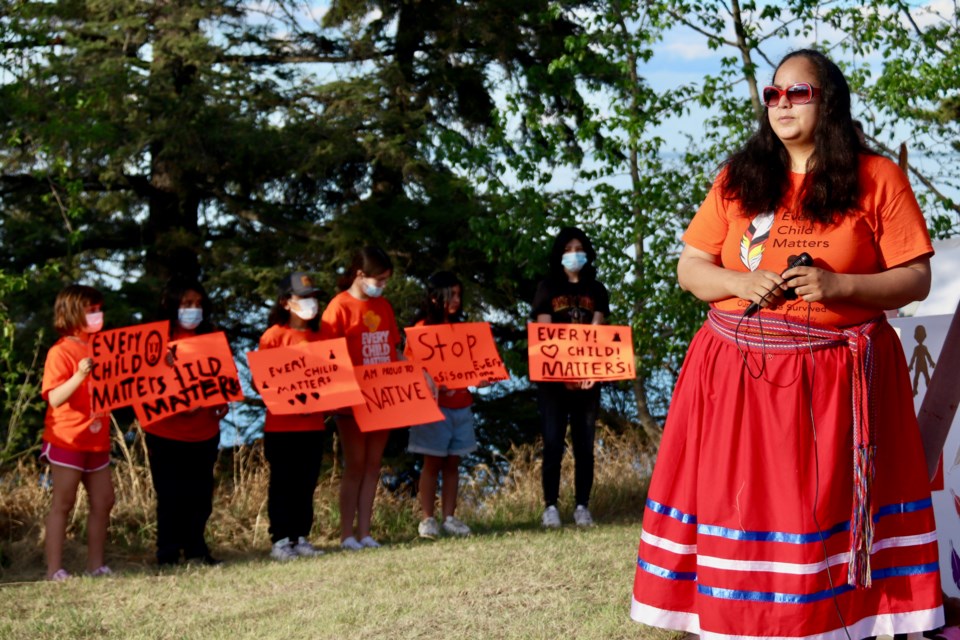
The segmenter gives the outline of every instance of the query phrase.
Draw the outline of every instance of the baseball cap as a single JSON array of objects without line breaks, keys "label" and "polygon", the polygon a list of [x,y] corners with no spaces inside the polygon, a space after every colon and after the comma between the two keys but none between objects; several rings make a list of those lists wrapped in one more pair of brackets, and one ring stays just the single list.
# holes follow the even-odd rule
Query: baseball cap
[{"label": "baseball cap", "polygon": [[315,287],[311,277],[306,272],[293,272],[281,282],[281,289],[299,297],[307,297],[314,296],[318,293],[319,289]]}]

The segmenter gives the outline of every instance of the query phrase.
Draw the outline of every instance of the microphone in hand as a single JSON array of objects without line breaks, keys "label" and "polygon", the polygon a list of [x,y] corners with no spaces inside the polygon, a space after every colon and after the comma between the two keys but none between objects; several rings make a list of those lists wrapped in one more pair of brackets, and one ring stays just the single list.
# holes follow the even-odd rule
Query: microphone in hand
[{"label": "microphone in hand", "polygon": [[[811,266],[813,263],[813,259],[808,253],[804,252],[797,256],[789,256],[787,266],[783,273],[795,267],[804,266]],[[760,309],[760,303],[754,302],[749,305],[744,312],[743,317],[751,315]],[[796,293],[791,289],[787,289],[783,296],[788,299],[796,299]],[[761,300],[764,300],[780,286],[776,284],[764,294]]]}]

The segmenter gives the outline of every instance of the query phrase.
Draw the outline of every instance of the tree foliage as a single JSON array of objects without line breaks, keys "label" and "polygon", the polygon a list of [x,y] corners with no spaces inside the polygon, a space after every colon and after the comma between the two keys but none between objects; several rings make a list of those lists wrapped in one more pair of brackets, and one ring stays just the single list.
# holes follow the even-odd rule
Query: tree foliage
[{"label": "tree foliage", "polygon": [[[635,384],[611,385],[605,402],[614,423],[639,423],[655,441],[687,343],[706,308],[677,287],[674,273],[681,234],[727,154],[741,144],[764,114],[758,95],[781,54],[793,46],[819,46],[843,65],[859,98],[856,108],[873,144],[893,154],[908,131],[912,173],[938,236],[952,235],[957,225],[957,164],[941,160],[958,152],[957,16],[886,0],[860,4],[806,0],[771,3],[744,0],[546,1],[334,0],[325,4],[293,0],[254,4],[231,0],[141,2],[137,0],[25,0],[7,5],[0,18],[0,270],[5,338],[0,354],[4,386],[2,425],[15,413],[30,440],[40,431],[39,403],[12,406],[18,387],[35,393],[31,363],[41,328],[50,326],[50,302],[63,283],[79,279],[106,289],[108,322],[119,325],[152,318],[162,281],[176,273],[202,278],[217,305],[218,319],[239,351],[248,350],[259,336],[280,275],[296,268],[314,272],[328,296],[350,252],[366,243],[387,247],[398,267],[389,295],[404,322],[419,302],[424,277],[440,267],[456,270],[465,281],[471,316],[491,320],[511,370],[525,374],[524,327],[536,280],[544,274],[550,239],[561,224],[584,225],[600,250],[599,273],[612,292],[612,321],[633,325],[639,374]],[[523,380],[500,387],[478,406],[482,427],[499,448],[534,435],[528,388]],[[717,64],[692,82],[651,81],[677,38],[708,50]]]}]

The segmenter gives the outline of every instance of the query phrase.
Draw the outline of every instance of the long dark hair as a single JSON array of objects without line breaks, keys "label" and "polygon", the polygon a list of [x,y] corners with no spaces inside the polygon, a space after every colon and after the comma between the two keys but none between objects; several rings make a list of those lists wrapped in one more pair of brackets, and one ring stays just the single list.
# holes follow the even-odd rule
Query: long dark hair
[{"label": "long dark hair", "polygon": [[350,288],[357,276],[357,272],[361,271],[368,276],[374,277],[393,270],[393,264],[390,258],[383,249],[375,246],[366,246],[355,253],[343,275],[338,279],[337,286],[340,291],[345,291]]},{"label": "long dark hair", "polygon": [[[423,319],[428,324],[440,324],[448,322],[461,322],[464,316],[463,311],[463,284],[456,275],[448,271],[440,271],[427,278],[427,291],[421,307],[417,314],[417,320]],[[459,286],[461,291],[461,302],[460,307],[454,315],[448,318],[445,313],[448,304],[453,294],[453,288]]]},{"label": "long dark hair", "polygon": [[195,332],[199,334],[209,333],[215,330],[214,326],[211,321],[212,307],[208,296],[202,285],[195,281],[179,278],[173,278],[166,285],[161,295],[159,307],[157,316],[159,320],[168,320],[170,324],[170,334],[172,338],[178,325],[178,313],[183,296],[189,291],[193,291],[201,295],[201,305],[203,316],[201,323],[196,327]]},{"label": "long dark hair", "polygon": [[[860,140],[851,115],[850,89],[839,67],[817,50],[805,49],[789,53],[778,63],[777,70],[788,60],[802,56],[815,68],[820,94],[819,116],[814,133],[814,152],[808,161],[807,172],[799,195],[800,215],[809,220],[825,224],[836,223],[857,206],[860,194],[859,173],[859,156],[863,153],[872,153]],[[786,149],[773,130],[765,113],[758,130],[745,145],[725,161],[726,171],[721,187],[724,198],[738,200],[744,215],[750,217],[777,209],[789,188],[790,159]]]},{"label": "long dark hair", "polygon": [[[289,326],[290,322],[291,312],[284,306],[294,294],[293,294],[290,276],[285,276],[278,286],[278,295],[269,313],[267,322],[268,327],[276,325]],[[319,331],[322,313],[323,309],[319,309],[317,314],[314,318],[307,322],[307,327],[313,331]]]},{"label": "long dark hair", "polygon": [[587,256],[587,262],[581,270],[578,275],[580,281],[592,281],[596,279],[596,270],[595,265],[596,253],[591,242],[585,233],[578,227],[564,227],[558,233],[554,241],[549,260],[549,279],[565,283],[568,279],[562,264],[562,258],[566,246],[571,240],[576,239],[580,241]]}]

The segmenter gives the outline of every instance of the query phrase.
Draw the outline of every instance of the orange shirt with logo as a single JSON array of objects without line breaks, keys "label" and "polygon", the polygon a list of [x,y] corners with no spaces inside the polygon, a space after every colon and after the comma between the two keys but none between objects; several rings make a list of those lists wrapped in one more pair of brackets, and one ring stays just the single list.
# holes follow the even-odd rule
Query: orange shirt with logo
[{"label": "orange shirt with logo", "polygon": [[397,346],[401,340],[392,307],[388,301],[381,297],[359,300],[347,291],[343,291],[332,299],[324,311],[321,320],[321,334],[324,339],[345,337],[353,365],[365,365],[397,361]]},{"label": "orange shirt with logo", "polygon": [[[925,221],[907,178],[896,164],[881,156],[861,155],[860,160],[860,195],[858,207],[835,225],[825,226],[800,218],[796,210],[796,195],[804,178],[803,174],[790,173],[790,190],[776,211],[760,214],[751,219],[743,216],[738,201],[723,198],[720,188],[721,174],[684,234],[682,239],[691,246],[719,257],[723,268],[744,272],[760,269],[782,273],[791,257],[806,252],[814,259],[814,266],[838,273],[853,274],[878,273],[933,253]],[[793,321],[806,323],[809,305],[811,322],[821,325],[842,327],[862,323],[880,315],[879,311],[840,301],[820,301],[809,304],[799,299],[791,301],[781,299],[778,305],[770,307],[765,313],[784,316]],[[711,302],[713,307],[723,311],[742,312],[750,303],[737,297]]]},{"label": "orange shirt with logo", "polygon": [[[182,412],[154,422],[148,425],[141,425],[144,431],[151,434],[173,440],[185,442],[202,442],[219,436],[221,416],[225,413],[226,404],[214,407],[201,407],[194,410]],[[177,340],[194,336],[195,332],[185,332],[178,326],[174,330],[171,340]]]},{"label": "orange shirt with logo", "polygon": [[[106,452],[110,450],[110,412],[92,413],[88,376],[65,402],[56,408],[49,405],[46,413],[43,440],[63,449],[88,452]],[[91,356],[89,343],[82,337],[61,337],[49,350],[45,361],[41,386],[41,395],[49,404],[49,393],[69,380],[75,373],[81,360]]]},{"label": "orange shirt with logo", "polygon": [[[274,414],[267,410],[264,428],[264,432],[274,432],[311,431],[324,430],[324,416],[322,412],[316,412],[297,414]],[[299,330],[282,325],[272,325],[261,337],[259,343],[260,350],[294,345],[309,342],[321,340],[320,332],[308,329],[304,330]]]}]

